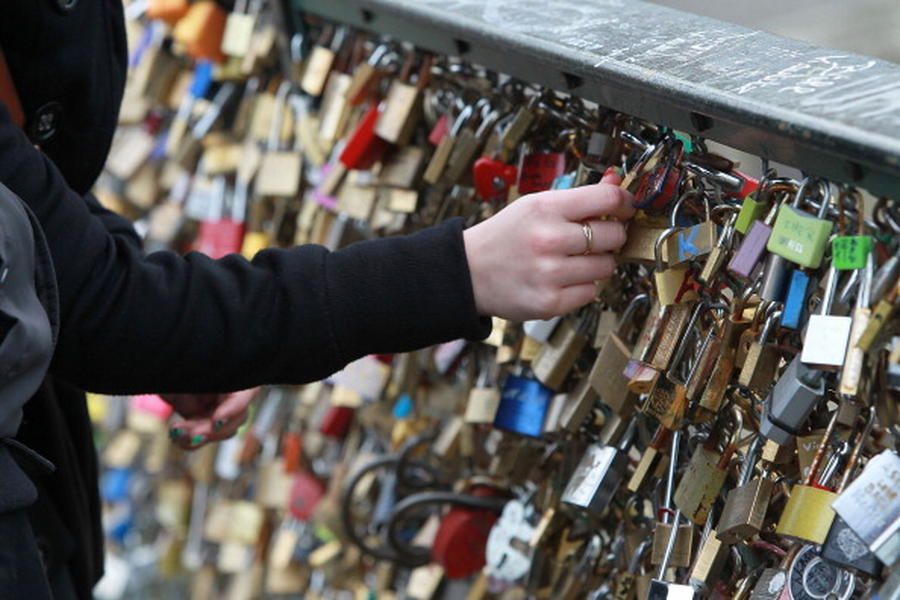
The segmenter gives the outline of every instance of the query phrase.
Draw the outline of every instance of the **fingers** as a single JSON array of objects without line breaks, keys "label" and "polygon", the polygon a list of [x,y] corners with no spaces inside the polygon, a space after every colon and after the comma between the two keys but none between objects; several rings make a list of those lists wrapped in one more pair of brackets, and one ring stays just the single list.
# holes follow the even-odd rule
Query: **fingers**
[{"label": "fingers", "polygon": [[560,308],[559,313],[562,314],[575,310],[593,301],[596,291],[596,287],[592,282],[583,284],[575,285],[564,288],[560,291]]},{"label": "fingers", "polygon": [[191,450],[199,448],[208,443],[223,440],[233,436],[246,420],[250,404],[257,395],[258,389],[253,389],[240,392],[215,396],[214,408],[194,418],[173,422],[170,428],[170,436],[174,442],[184,449]]},{"label": "fingers", "polygon": [[599,184],[541,193],[548,205],[566,219],[575,222],[594,219],[605,216],[610,216],[622,220],[630,219],[634,215],[633,196],[629,193],[614,185],[600,182]]},{"label": "fingers", "polygon": [[[622,247],[626,240],[625,226],[621,223],[616,221],[590,221],[586,223],[591,227],[592,232],[591,254],[601,254],[616,251]],[[564,243],[564,252],[568,255],[573,256],[583,254],[587,248],[586,236],[582,224],[567,223],[562,226],[565,233],[560,236]]]},{"label": "fingers", "polygon": [[601,255],[574,256],[564,259],[563,263],[564,267],[560,272],[559,284],[566,287],[592,283],[597,280],[609,278],[615,270],[616,262],[613,256],[608,254]]},{"label": "fingers", "polygon": [[606,171],[601,179],[601,183],[604,183],[616,186],[620,186],[623,179],[615,167],[609,167]]},{"label": "fingers", "polygon": [[258,394],[259,389],[255,388],[248,390],[242,391],[225,395],[218,407],[213,411],[212,418],[214,429],[219,430],[224,429],[227,424],[233,419],[245,415],[249,406]]}]

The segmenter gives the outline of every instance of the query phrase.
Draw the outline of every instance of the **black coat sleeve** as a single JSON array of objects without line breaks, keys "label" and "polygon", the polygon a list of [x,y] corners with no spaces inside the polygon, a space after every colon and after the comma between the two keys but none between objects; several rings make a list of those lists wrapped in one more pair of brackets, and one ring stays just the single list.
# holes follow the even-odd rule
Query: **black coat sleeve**
[{"label": "black coat sleeve", "polygon": [[70,189],[49,158],[33,147],[0,106],[0,179],[32,208],[45,231],[56,269],[60,295],[61,335],[51,370],[58,376],[88,390],[108,393],[229,391],[261,384],[300,383],[322,378],[367,353],[404,351],[461,337],[480,338],[488,333],[489,324],[476,313],[459,220],[412,235],[360,243],[333,253],[317,245],[260,252],[252,262],[235,255],[216,261],[197,253],[181,256],[165,251],[144,255],[128,236],[109,233],[122,223],[99,213]]}]

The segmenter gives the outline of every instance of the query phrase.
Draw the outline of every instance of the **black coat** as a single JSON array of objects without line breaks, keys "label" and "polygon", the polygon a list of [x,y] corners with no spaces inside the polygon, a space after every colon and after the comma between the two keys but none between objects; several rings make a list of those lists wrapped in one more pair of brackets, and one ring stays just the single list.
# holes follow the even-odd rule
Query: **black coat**
[{"label": "black coat", "polygon": [[[369,353],[404,351],[460,337],[479,338],[487,334],[488,323],[476,314],[459,220],[411,236],[361,243],[332,254],[317,245],[261,252],[251,263],[236,255],[215,261],[196,253],[182,256],[166,252],[144,255],[130,223],[101,208],[88,192],[104,164],[116,124],[126,71],[126,48],[121,0],[3,0],[0,4],[0,40],[28,119],[24,132],[12,124],[5,109],[0,107],[0,181],[20,196],[39,219],[48,240],[59,284],[61,330],[50,376],[40,393],[28,405],[20,438],[60,467],[53,476],[26,467],[42,494],[35,523],[55,565],[68,565],[84,598],[102,570],[95,457],[84,399],[79,389],[110,393],[227,391],[268,383],[303,383],[326,376],[352,360]],[[0,472],[0,481],[13,481],[13,475]]]}]

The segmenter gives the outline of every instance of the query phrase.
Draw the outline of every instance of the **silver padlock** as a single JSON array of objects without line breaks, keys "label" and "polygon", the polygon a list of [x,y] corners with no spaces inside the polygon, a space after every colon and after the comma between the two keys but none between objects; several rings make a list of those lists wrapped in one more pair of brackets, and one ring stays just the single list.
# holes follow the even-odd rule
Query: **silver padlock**
[{"label": "silver padlock", "polygon": [[893,565],[900,557],[900,494],[896,493],[900,485],[900,456],[889,450],[885,451],[869,460],[862,472],[832,503],[832,507],[837,513],[879,559],[887,565]]},{"label": "silver padlock", "polygon": [[629,463],[628,450],[636,430],[636,421],[632,421],[623,435],[617,447],[609,445],[594,444],[588,447],[566,487],[561,498],[562,504],[597,515],[604,511],[619,488],[626,474]]}]

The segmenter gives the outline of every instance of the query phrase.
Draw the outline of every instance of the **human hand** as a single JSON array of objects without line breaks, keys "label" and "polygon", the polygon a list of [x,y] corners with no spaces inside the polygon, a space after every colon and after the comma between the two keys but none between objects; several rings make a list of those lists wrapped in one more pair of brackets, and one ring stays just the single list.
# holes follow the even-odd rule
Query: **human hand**
[{"label": "human hand", "polygon": [[232,437],[246,420],[250,404],[257,396],[259,388],[226,394],[171,394],[162,396],[183,419],[172,421],[170,428],[170,438],[185,450],[197,449],[210,442],[219,441]]},{"label": "human hand", "polygon": [[[491,218],[465,231],[464,240],[478,313],[519,321],[560,315],[590,302],[595,296],[595,280],[609,278],[617,267],[612,253],[626,242],[625,227],[621,221],[630,219],[635,213],[632,194],[618,188],[621,178],[610,169],[599,184],[570,189],[541,192],[520,198]],[[587,255],[588,236],[582,229],[585,222],[592,230],[591,252]],[[619,220],[602,221],[600,217],[612,217]]]}]

